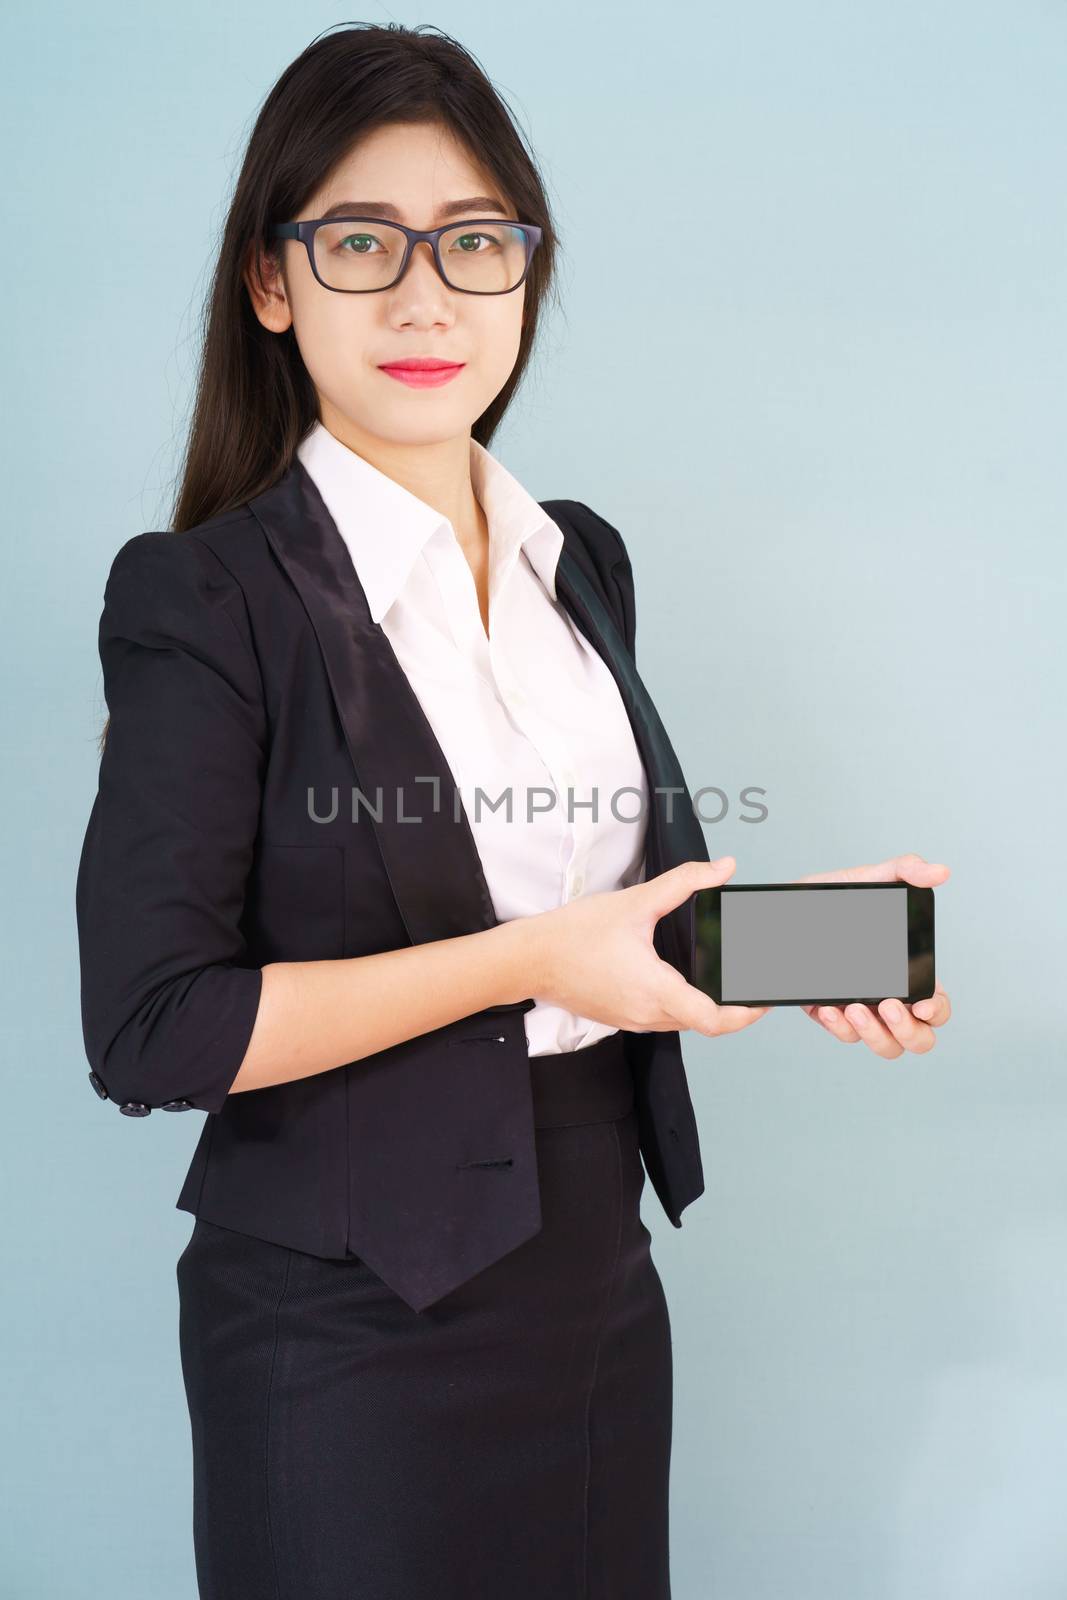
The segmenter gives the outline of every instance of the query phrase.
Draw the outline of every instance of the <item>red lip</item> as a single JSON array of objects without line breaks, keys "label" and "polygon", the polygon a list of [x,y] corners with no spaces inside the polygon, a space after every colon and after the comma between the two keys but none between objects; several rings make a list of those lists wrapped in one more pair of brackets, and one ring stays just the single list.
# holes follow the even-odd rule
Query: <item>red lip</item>
[{"label": "red lip", "polygon": [[384,370],[427,371],[434,371],[458,368],[464,364],[441,360],[437,358],[420,357],[418,358],[406,358],[401,360],[380,364]]},{"label": "red lip", "polygon": [[403,382],[406,386],[420,388],[440,387],[453,379],[464,369],[465,364],[445,362],[434,358],[409,358],[398,362],[379,364],[379,370],[397,381]]}]

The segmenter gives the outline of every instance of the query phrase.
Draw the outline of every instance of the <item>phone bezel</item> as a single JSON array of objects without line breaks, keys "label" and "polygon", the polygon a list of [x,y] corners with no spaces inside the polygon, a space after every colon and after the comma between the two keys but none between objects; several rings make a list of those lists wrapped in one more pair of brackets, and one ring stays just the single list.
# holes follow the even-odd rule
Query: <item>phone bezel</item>
[{"label": "phone bezel", "polygon": [[[895,998],[910,1004],[933,995],[935,986],[934,889],[896,882],[892,883],[834,883],[816,884],[788,883],[728,884],[696,891],[690,900],[690,969],[693,983],[719,1004],[758,1006],[865,1004],[874,1008],[882,999]],[[907,892],[908,968],[909,991],[907,995],[849,996],[820,996],[807,998],[726,1000],[722,999],[721,948],[721,895],[787,890],[815,894],[824,890],[872,890],[906,888]],[[707,930],[711,933],[714,943],[700,937]]]}]

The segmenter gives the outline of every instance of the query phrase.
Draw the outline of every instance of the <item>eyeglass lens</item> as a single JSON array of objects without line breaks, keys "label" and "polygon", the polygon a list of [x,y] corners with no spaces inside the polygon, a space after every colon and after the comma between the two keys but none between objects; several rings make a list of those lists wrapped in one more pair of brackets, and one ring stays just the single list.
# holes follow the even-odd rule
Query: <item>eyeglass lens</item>
[{"label": "eyeglass lens", "polygon": [[[320,278],[332,288],[351,291],[367,291],[387,287],[397,280],[407,243],[404,233],[388,224],[337,219],[316,228],[314,236],[315,265]],[[518,285],[526,265],[526,234],[522,228],[508,223],[460,224],[440,236],[440,256],[446,280],[457,289],[486,293],[502,293]]]}]

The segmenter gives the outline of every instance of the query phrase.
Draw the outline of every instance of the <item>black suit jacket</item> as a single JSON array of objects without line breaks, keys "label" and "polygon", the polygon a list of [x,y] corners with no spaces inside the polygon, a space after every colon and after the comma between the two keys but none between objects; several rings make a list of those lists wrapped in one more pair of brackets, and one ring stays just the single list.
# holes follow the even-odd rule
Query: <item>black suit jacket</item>
[{"label": "black suit jacket", "polygon": [[[79,866],[76,894],[84,1039],[93,1089],[131,1117],[196,1108],[208,1113],[176,1206],[220,1225],[323,1257],[361,1256],[413,1309],[422,1310],[538,1232],[541,1218],[524,1013],[534,1002],[491,1008],[336,1069],[255,1091],[228,1095],[252,1032],[266,962],[354,957],[490,928],[497,922],[474,840],[443,753],[382,628],[374,623],[347,548],[313,481],[298,459],[266,493],[185,533],[140,533],[120,547],[107,579],[98,640],[111,721]],[[651,789],[646,876],[709,853],[676,757],[636,668],[634,591],[630,562],[618,531],[579,502],[544,503],[565,537],[556,576],[558,598],[613,671],[633,727]],[[627,1032],[644,1164],[670,1222],[704,1190],[698,1138],[677,1032]],[[658,922],[657,952],[691,977],[687,906]],[[366,798],[352,821],[353,790]]]}]

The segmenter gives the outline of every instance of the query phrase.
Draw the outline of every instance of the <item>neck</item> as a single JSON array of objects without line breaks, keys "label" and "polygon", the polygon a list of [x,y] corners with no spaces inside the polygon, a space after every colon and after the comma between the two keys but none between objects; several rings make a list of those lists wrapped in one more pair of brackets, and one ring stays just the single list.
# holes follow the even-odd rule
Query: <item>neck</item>
[{"label": "neck", "polygon": [[469,433],[421,444],[409,444],[384,439],[361,428],[324,401],[320,413],[322,423],[330,433],[385,475],[449,519],[459,541],[468,555],[481,547],[487,535],[486,520],[477,499],[471,479],[471,437]]}]

